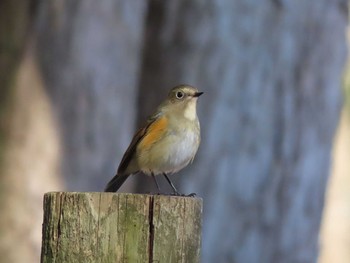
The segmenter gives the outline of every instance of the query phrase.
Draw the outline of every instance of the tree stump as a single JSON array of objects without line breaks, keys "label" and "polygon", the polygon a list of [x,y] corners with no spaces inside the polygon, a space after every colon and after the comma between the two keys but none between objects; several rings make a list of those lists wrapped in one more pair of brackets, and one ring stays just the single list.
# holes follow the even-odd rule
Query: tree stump
[{"label": "tree stump", "polygon": [[52,192],[44,195],[44,214],[41,262],[148,262],[157,262],[161,263],[182,262],[196,263],[200,260],[202,200],[198,198],[155,195],[131,194],[97,193]]}]

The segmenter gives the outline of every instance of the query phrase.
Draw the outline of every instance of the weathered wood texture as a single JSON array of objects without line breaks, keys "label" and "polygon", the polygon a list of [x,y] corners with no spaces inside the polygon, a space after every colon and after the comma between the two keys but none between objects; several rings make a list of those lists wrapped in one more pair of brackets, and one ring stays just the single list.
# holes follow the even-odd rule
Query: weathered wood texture
[{"label": "weathered wood texture", "polygon": [[194,263],[200,261],[201,221],[202,207],[202,200],[197,198],[130,194],[96,193],[80,193],[55,192],[45,194],[44,201],[44,213],[43,232],[42,255],[41,262],[157,262],[161,263],[182,262]]}]

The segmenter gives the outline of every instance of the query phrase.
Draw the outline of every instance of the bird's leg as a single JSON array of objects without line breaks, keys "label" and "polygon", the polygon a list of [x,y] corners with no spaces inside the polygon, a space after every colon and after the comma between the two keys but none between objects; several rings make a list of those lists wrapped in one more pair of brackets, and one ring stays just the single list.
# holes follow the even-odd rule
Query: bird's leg
[{"label": "bird's leg", "polygon": [[155,183],[159,193],[161,192],[159,191],[161,191],[158,183],[153,172],[152,171],[151,175]]},{"label": "bird's leg", "polygon": [[175,195],[181,195],[177,190],[173,184],[168,177],[166,173],[163,173],[163,174],[167,181],[171,186],[173,190]]}]

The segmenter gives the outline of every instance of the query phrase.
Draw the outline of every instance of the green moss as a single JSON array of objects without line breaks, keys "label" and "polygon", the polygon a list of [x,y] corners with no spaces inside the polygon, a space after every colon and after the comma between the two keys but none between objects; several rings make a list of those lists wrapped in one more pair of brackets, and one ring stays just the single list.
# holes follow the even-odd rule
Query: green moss
[{"label": "green moss", "polygon": [[[125,224],[126,228],[125,231],[126,257],[128,262],[137,262],[141,255],[147,255],[147,251],[148,247],[146,246],[142,246],[142,244],[147,244],[148,240],[144,238],[149,236],[144,233],[149,229],[144,228],[144,222],[147,222],[148,218],[144,215],[140,213],[140,209],[135,205],[128,205],[127,209],[127,213],[125,217]],[[141,231],[140,231],[143,227],[145,231]]]}]

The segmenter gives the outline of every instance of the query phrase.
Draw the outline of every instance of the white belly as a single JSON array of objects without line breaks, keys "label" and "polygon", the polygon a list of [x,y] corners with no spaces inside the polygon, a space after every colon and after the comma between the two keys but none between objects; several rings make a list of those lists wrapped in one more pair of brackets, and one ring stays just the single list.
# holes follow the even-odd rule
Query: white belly
[{"label": "white belly", "polygon": [[185,167],[193,158],[197,151],[199,143],[199,135],[194,132],[186,132],[186,136],[179,137],[179,134],[169,134],[164,137],[158,142],[153,145],[149,150],[140,154],[138,159],[138,163],[140,170],[148,174],[152,173],[156,174],[165,173],[173,173],[178,171]]}]

